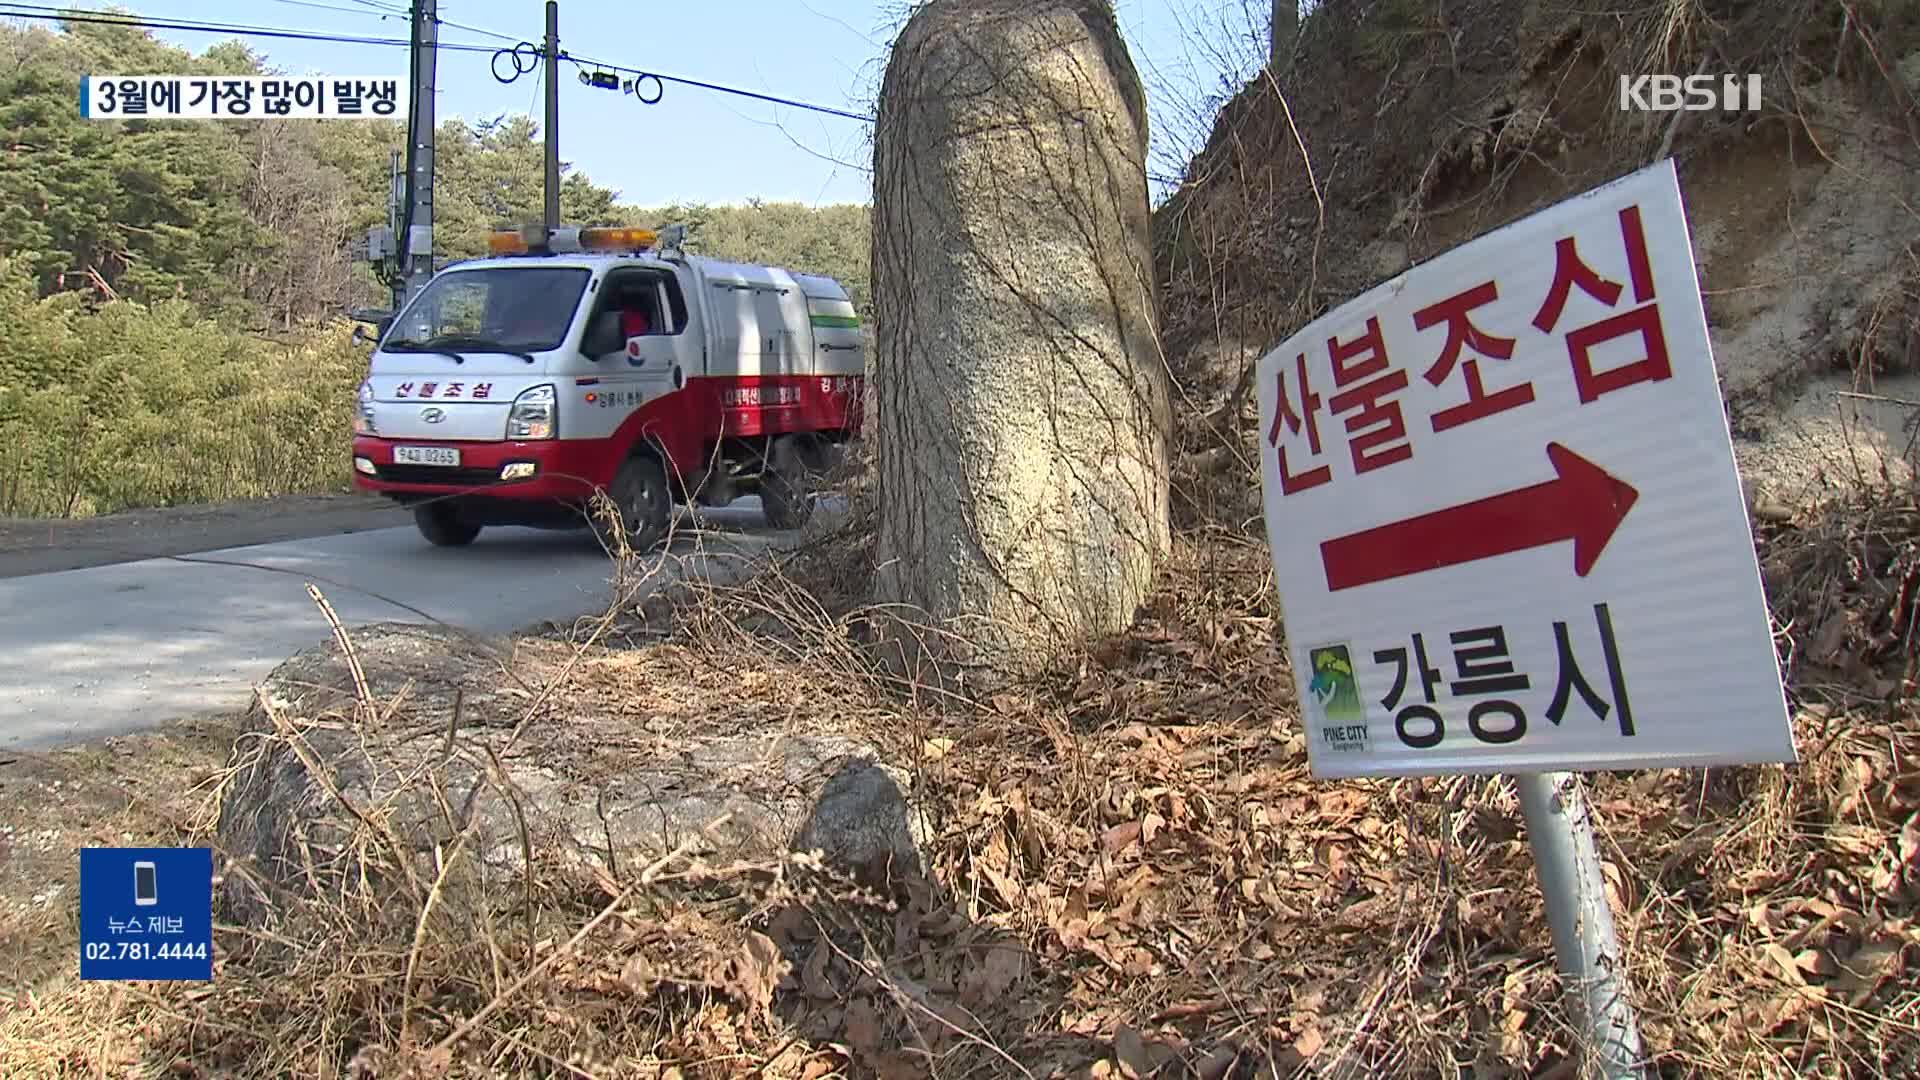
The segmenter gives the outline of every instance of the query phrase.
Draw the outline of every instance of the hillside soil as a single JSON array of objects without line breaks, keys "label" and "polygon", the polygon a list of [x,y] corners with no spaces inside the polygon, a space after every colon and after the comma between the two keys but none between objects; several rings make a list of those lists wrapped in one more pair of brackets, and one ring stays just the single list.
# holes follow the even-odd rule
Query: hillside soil
[{"label": "hillside soil", "polygon": [[[1255,404],[1247,383],[1259,354],[1343,300],[1474,237],[1671,155],[1676,163],[1736,456],[1755,511],[1767,517],[1867,488],[1912,484],[1920,382],[1920,36],[1910,4],[1901,15],[1806,3],[1628,4],[1603,16],[1558,0],[1474,0],[1464,5],[1323,3],[1278,75],[1261,74],[1227,105],[1183,187],[1156,216],[1156,256],[1164,283],[1168,354],[1193,422],[1181,426],[1187,519],[1240,523],[1257,514]],[[1724,62],[1764,73],[1768,93],[1759,112],[1650,114],[1619,109],[1617,77]]]},{"label": "hillside soil", "polygon": [[358,493],[337,495],[289,496],[222,504],[153,508],[80,519],[0,519],[0,578],[46,573],[238,547],[408,525],[412,517],[383,498]]}]

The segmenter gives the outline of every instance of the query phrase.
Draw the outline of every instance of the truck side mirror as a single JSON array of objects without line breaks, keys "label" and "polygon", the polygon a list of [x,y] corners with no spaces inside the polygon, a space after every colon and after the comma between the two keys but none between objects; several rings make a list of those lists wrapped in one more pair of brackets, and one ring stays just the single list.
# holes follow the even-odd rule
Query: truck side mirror
[{"label": "truck side mirror", "polygon": [[605,355],[621,350],[625,343],[621,313],[617,311],[603,311],[594,316],[582,338],[581,351],[590,358],[596,360]]},{"label": "truck side mirror", "polygon": [[384,338],[397,317],[397,313],[380,309],[357,309],[349,313],[349,317],[358,324],[354,332],[354,340],[358,342],[363,340],[363,332],[361,326],[373,326],[372,340],[377,341]]}]

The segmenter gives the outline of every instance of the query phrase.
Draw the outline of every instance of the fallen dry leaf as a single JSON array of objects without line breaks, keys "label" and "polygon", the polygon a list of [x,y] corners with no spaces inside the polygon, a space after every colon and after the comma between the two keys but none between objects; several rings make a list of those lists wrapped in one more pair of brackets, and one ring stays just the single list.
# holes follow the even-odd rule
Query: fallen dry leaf
[{"label": "fallen dry leaf", "polygon": [[656,984],[657,977],[644,955],[635,953],[623,966],[619,979],[621,986],[638,997],[650,994]]},{"label": "fallen dry leaf", "polygon": [[880,1046],[881,1026],[879,1017],[867,998],[860,998],[847,1007],[843,1022],[843,1036],[847,1044],[864,1054],[871,1053]]},{"label": "fallen dry leaf", "polygon": [[1842,970],[1832,984],[1835,991],[1846,996],[1849,1005],[1857,1008],[1875,993],[1881,985],[1899,970],[1903,947],[1900,942],[1871,942],[1840,963]]},{"label": "fallen dry leaf", "polygon": [[1102,847],[1111,855],[1119,854],[1136,842],[1140,838],[1143,823],[1139,820],[1131,820],[1115,825],[1104,832],[1102,836]]},{"label": "fallen dry leaf", "polygon": [[1153,1064],[1140,1035],[1131,1026],[1123,1025],[1116,1030],[1113,1043],[1115,1059],[1122,1075],[1131,1080],[1141,1080],[1152,1072]]},{"label": "fallen dry leaf", "polygon": [[742,997],[757,1008],[765,1008],[771,1005],[776,988],[787,969],[787,964],[777,945],[765,934],[755,931],[747,933],[740,955],[735,959],[735,987]]},{"label": "fallen dry leaf", "polygon": [[1166,826],[1166,819],[1156,812],[1149,812],[1141,820],[1140,837],[1142,844],[1151,844],[1153,840]]},{"label": "fallen dry leaf", "polygon": [[1791,985],[1804,985],[1805,981],[1793,954],[1778,942],[1769,942],[1763,948],[1763,953],[1771,965],[1771,973]]},{"label": "fallen dry leaf", "polygon": [[1824,978],[1837,974],[1840,969],[1831,953],[1823,949],[1806,949],[1795,955],[1795,964],[1803,973]]},{"label": "fallen dry leaf", "polygon": [[1025,972],[1027,953],[1013,944],[999,944],[987,947],[977,964],[973,965],[963,978],[963,995],[971,1005],[984,1005],[997,1001]]},{"label": "fallen dry leaf", "polygon": [[1920,876],[1920,810],[1909,815],[1901,830],[1899,841],[1899,862],[1906,876],[1911,877]]},{"label": "fallen dry leaf", "polygon": [[927,1069],[921,1063],[922,1059],[897,1051],[892,1051],[874,1055],[867,1060],[877,1076],[883,1080],[923,1080],[928,1074]]},{"label": "fallen dry leaf", "polygon": [[1233,1046],[1222,1046],[1216,1048],[1201,1061],[1196,1069],[1199,1080],[1223,1080],[1240,1060],[1240,1051]]},{"label": "fallen dry leaf", "polygon": [[827,973],[830,950],[828,942],[823,939],[816,945],[804,967],[801,976],[801,988],[808,996],[817,1000],[832,1000],[838,995]]}]

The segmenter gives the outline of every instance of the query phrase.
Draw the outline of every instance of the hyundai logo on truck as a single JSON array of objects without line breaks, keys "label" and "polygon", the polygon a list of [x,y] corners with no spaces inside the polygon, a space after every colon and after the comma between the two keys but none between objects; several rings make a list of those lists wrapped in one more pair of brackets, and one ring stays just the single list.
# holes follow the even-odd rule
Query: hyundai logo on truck
[{"label": "hyundai logo on truck", "polygon": [[[719,506],[757,495],[768,525],[795,528],[810,516],[818,482],[861,428],[866,353],[860,315],[845,287],[831,279],[780,268],[717,261],[681,251],[682,229],[530,227],[493,233],[489,256],[445,267],[394,319],[360,389],[352,452],[356,485],[410,506],[423,536],[438,546],[468,545],[486,526],[593,527],[606,539],[621,531],[638,551],[664,535],[676,504]],[[591,513],[600,492],[616,510],[611,518]],[[457,408],[422,407],[421,399],[457,399]]]}]

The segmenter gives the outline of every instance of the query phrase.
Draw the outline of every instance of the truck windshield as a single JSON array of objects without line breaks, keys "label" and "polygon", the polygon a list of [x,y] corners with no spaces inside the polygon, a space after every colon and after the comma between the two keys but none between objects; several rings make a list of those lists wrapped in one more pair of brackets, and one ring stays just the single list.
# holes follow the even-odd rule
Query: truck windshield
[{"label": "truck windshield", "polygon": [[432,279],[396,322],[381,348],[392,351],[536,353],[558,347],[566,336],[591,272],[583,268],[530,266],[446,272]]}]

